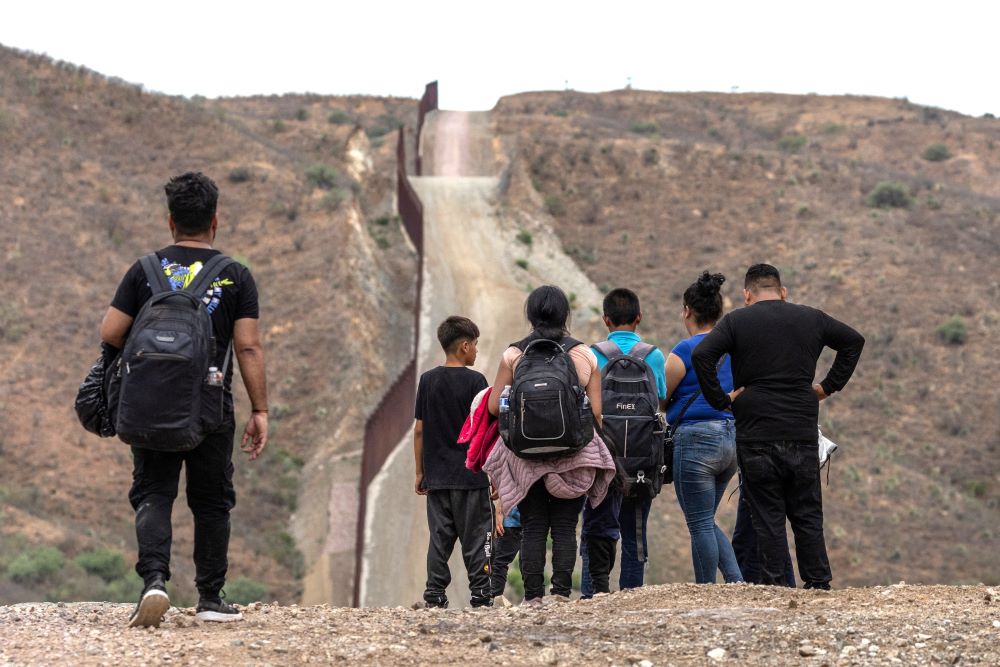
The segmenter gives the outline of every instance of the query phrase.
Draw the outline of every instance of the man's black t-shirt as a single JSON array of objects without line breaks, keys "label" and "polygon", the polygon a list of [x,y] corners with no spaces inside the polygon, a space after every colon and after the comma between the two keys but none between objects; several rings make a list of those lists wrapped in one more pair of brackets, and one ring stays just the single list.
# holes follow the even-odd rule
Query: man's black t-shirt
[{"label": "man's black t-shirt", "polygon": [[[255,282],[249,270],[241,264],[234,263],[225,268],[213,281],[203,298],[211,317],[217,344],[216,358],[214,365],[221,369],[224,365],[226,352],[231,341],[236,320],[246,318],[258,319],[259,315],[258,294]],[[212,257],[221,253],[217,250],[173,245],[157,251],[161,266],[173,289],[183,289],[192,282],[202,267]],[[134,318],[152,293],[141,265],[136,261],[127,272],[119,285],[112,301],[111,306]],[[225,382],[225,409],[228,415],[232,413],[233,405],[231,390],[233,366],[230,361]]]},{"label": "man's black t-shirt", "polygon": [[455,489],[475,489],[488,487],[488,479],[485,473],[473,473],[465,467],[466,448],[456,442],[469,411],[472,399],[489,384],[481,373],[464,367],[452,367],[440,366],[421,374],[416,399],[415,418],[423,421],[423,450],[424,484],[428,490]]},{"label": "man's black t-shirt", "polygon": [[730,407],[729,397],[722,389],[717,378],[716,365],[723,354],[730,353],[734,386],[746,389],[730,406],[736,419],[736,442],[793,441],[817,441],[818,399],[812,387],[818,359],[824,347],[830,347],[838,353],[827,375],[820,383],[828,396],[844,388],[858,363],[865,341],[862,335],[849,326],[814,308],[778,300],[765,300],[727,314],[701,342],[693,353],[692,362],[705,398],[716,410]]}]

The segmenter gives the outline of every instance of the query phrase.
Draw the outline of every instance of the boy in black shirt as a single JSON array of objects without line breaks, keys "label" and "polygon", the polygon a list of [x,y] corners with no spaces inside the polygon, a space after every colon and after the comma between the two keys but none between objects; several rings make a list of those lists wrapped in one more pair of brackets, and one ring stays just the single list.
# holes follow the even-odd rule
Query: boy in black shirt
[{"label": "boy in black shirt", "polygon": [[430,537],[427,559],[427,579],[424,600],[428,607],[447,607],[448,601],[445,591],[451,580],[448,562],[457,539],[461,544],[463,557],[468,573],[472,607],[490,606],[492,602],[489,568],[489,541],[492,529],[492,515],[487,476],[483,473],[473,473],[465,468],[466,450],[456,442],[474,397],[489,385],[482,374],[467,368],[476,362],[479,328],[468,318],[453,315],[440,324],[437,335],[446,356],[445,364],[421,374],[416,397],[414,443],[416,469],[415,492],[427,496],[427,512]]},{"label": "boy in black shirt", "polygon": [[[761,559],[761,584],[783,585],[786,579],[787,548],[785,521],[786,515],[794,532],[799,573],[807,588],[829,589],[832,576],[825,546],[818,452],[818,403],[844,388],[854,371],[865,342],[861,334],[819,310],[802,305],[788,303],[777,268],[761,263],[747,270],[744,292],[746,308],[732,311],[718,323],[693,352],[692,363],[706,400],[717,410],[731,409],[735,417],[737,456]],[[721,387],[716,372],[717,361],[727,352],[731,358],[735,390],[728,395]],[[837,351],[835,359],[824,380],[814,384],[817,361],[825,346]]]}]

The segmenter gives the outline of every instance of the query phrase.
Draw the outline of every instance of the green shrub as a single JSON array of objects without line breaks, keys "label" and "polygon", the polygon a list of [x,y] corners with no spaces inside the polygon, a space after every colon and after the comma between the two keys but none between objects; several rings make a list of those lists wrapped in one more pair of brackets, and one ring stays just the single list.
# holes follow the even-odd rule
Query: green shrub
[{"label": "green shrub", "polygon": [[56,548],[49,546],[42,546],[30,549],[17,556],[7,567],[7,576],[18,583],[27,584],[39,584],[48,580],[64,567],[65,561],[62,553]]},{"label": "green shrub", "polygon": [[560,216],[565,213],[565,206],[562,200],[558,195],[553,194],[545,196],[544,203],[547,212],[554,216]]},{"label": "green shrub", "polygon": [[226,600],[233,603],[242,604],[247,604],[258,601],[262,601],[268,594],[268,588],[263,584],[241,576],[228,583],[225,588],[226,596]]},{"label": "green shrub", "polygon": [[308,120],[309,116],[308,111],[304,108],[300,108],[296,113],[296,120],[300,121],[304,121]]},{"label": "green shrub", "polygon": [[518,259],[514,262],[518,267],[525,270],[527,269],[529,264],[527,260],[522,258],[523,259]]},{"label": "green shrub", "polygon": [[867,205],[874,208],[907,208],[911,206],[913,201],[908,188],[905,184],[897,181],[883,181],[878,184],[866,198]]},{"label": "green shrub", "polygon": [[324,189],[331,189],[336,185],[338,177],[338,173],[334,168],[321,164],[316,164],[306,168],[305,175],[307,180],[315,186]]},{"label": "green shrub", "polygon": [[822,133],[827,135],[836,134],[840,132],[844,129],[844,125],[833,122],[829,122],[822,127]]},{"label": "green shrub", "polygon": [[533,237],[531,233],[525,230],[521,230],[516,237],[517,241],[527,246],[531,246],[533,242]]},{"label": "green shrub", "polygon": [[657,150],[654,148],[649,148],[643,152],[643,163],[647,166],[653,166],[659,163],[659,156]]},{"label": "green shrub", "polygon": [[655,123],[646,121],[644,122],[637,121],[630,124],[629,129],[633,132],[639,134],[647,135],[656,133],[658,129]]},{"label": "green shrub", "polygon": [[270,128],[272,132],[276,133],[280,133],[285,132],[287,128],[283,120],[279,119],[273,119],[270,124]]},{"label": "green shrub", "polygon": [[270,539],[270,553],[273,558],[290,572],[296,579],[300,579],[305,573],[304,559],[302,553],[298,550],[293,537],[289,533],[282,531],[277,534]]},{"label": "green shrub", "polygon": [[778,140],[778,147],[781,151],[789,153],[796,153],[804,147],[808,141],[808,137],[801,135],[787,135]]},{"label": "green shrub", "polygon": [[123,575],[123,576],[108,583],[104,591],[104,596],[105,600],[113,602],[133,602],[139,595],[143,588],[143,580],[131,569]]},{"label": "green shrub", "polygon": [[0,340],[5,340],[12,343],[18,342],[28,332],[28,325],[26,319],[21,315],[20,311],[14,303],[0,303]]},{"label": "green shrub", "polygon": [[73,561],[87,572],[97,576],[109,583],[125,576],[127,568],[124,557],[120,552],[110,549],[101,548],[80,553]]},{"label": "green shrub", "polygon": [[339,125],[348,124],[352,122],[351,117],[349,114],[342,110],[334,110],[327,118],[328,122],[332,124]]},{"label": "green shrub", "polygon": [[966,324],[963,318],[956,315],[947,319],[938,326],[936,331],[938,336],[941,341],[951,345],[963,345],[967,340],[968,333]]},{"label": "green shrub", "polygon": [[247,167],[241,166],[230,171],[228,175],[228,180],[232,183],[242,183],[251,180],[252,176],[251,170]]},{"label": "green shrub", "polygon": [[938,162],[947,160],[952,156],[947,146],[941,143],[936,143],[928,146],[923,152],[922,157],[925,160],[933,162]]}]

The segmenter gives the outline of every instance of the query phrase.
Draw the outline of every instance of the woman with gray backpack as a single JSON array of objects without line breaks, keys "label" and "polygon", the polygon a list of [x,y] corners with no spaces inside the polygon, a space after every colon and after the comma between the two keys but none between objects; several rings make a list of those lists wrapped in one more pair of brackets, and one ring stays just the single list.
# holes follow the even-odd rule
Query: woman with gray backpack
[{"label": "woman with gray backpack", "polygon": [[526,606],[541,605],[544,594],[544,572],[547,538],[552,536],[552,599],[568,601],[576,558],[576,526],[585,497],[596,507],[604,498],[615,475],[615,461],[594,428],[601,421],[601,389],[596,357],[589,347],[570,337],[567,325],[570,313],[569,301],[562,290],[552,285],[535,288],[525,303],[525,315],[533,330],[526,338],[511,345],[503,354],[488,400],[489,413],[498,416],[502,442],[493,447],[483,467],[497,493],[503,515],[518,507],[522,524],[521,563]]},{"label": "woman with gray backpack", "polygon": [[[724,313],[720,289],[725,280],[724,275],[705,272],[683,294],[683,321],[690,337],[679,342],[667,357],[666,370],[668,393],[667,417],[674,442],[673,474],[675,491],[689,530],[696,583],[715,583],[718,570],[728,584],[743,581],[732,546],[725,534],[715,521],[715,515],[725,491],[737,468],[734,417],[730,412],[714,410],[705,400],[691,362],[693,351]],[[725,391],[733,391],[732,373],[728,355],[719,363],[718,376]]]}]

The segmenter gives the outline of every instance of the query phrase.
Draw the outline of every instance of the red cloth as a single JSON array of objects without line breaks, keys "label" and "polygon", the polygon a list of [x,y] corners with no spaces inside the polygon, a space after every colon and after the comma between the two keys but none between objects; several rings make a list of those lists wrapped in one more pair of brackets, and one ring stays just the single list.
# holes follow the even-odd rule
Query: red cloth
[{"label": "red cloth", "polygon": [[481,471],[484,464],[499,436],[499,424],[497,418],[488,412],[488,402],[492,387],[487,387],[474,398],[470,409],[470,413],[465,422],[458,437],[458,444],[468,444],[466,467],[473,472],[477,473]]}]

